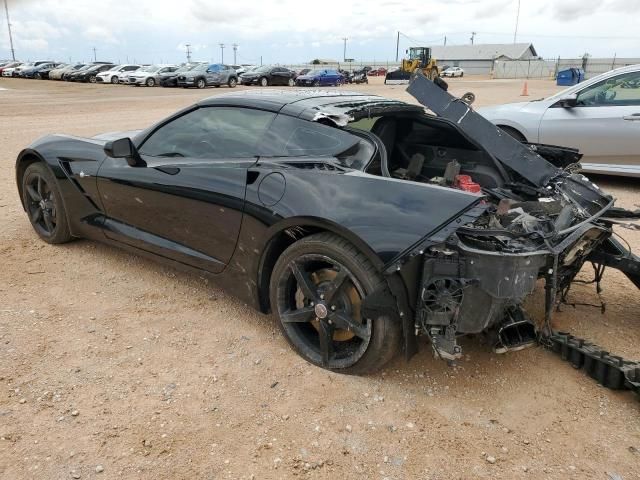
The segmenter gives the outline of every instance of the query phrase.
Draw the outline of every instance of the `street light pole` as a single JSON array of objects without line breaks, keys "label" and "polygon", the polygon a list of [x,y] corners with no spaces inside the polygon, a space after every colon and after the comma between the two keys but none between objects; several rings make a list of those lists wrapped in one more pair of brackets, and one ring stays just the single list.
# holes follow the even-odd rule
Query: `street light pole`
[{"label": "street light pole", "polygon": [[5,11],[9,36],[11,53],[12,55],[12,60],[15,61],[15,54],[12,36],[11,26],[8,7],[7,0],[4,0]]},{"label": "street light pole", "polygon": [[515,44],[517,40],[517,36],[519,20],[520,8],[520,0],[518,0],[517,11],[515,26],[514,34],[514,38],[513,43]]},{"label": "street light pole", "polygon": [[220,43],[219,45],[221,49],[221,62],[223,65],[224,61],[224,51],[225,45],[224,43]]},{"label": "street light pole", "polygon": [[191,53],[190,48],[191,44],[187,44],[189,43],[185,44],[186,50],[186,55],[188,64],[189,63],[191,63]]},{"label": "street light pole", "polygon": [[347,37],[343,37],[342,39],[344,43],[343,52],[343,61],[346,61],[346,47],[348,38]]},{"label": "street light pole", "polygon": [[232,46],[233,48],[233,56],[234,60],[233,65],[237,65],[237,61],[236,57],[237,55],[237,51],[238,45],[234,43]]},{"label": "street light pole", "polygon": [[96,48],[94,46],[93,49],[92,48],[94,55],[94,62],[98,61],[97,60],[96,52]]}]

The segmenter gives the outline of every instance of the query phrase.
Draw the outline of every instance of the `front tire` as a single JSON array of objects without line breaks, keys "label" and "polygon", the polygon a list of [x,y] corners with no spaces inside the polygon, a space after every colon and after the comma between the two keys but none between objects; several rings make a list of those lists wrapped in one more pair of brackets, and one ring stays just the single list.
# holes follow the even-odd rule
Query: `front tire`
[{"label": "front tire", "polygon": [[25,169],[21,181],[23,204],[27,213],[32,226],[41,239],[50,244],[60,244],[72,240],[62,199],[54,177],[49,170],[43,163],[38,162],[31,164]]},{"label": "front tire", "polygon": [[119,82],[119,78],[116,76],[112,76],[111,81],[112,84],[118,84]]},{"label": "front tire", "polygon": [[235,88],[237,85],[237,79],[233,77],[228,80],[228,87],[231,88]]},{"label": "front tire", "polygon": [[93,75],[89,77],[89,82],[92,83],[96,83],[96,77],[97,76]]},{"label": "front tire", "polygon": [[201,78],[197,80],[196,85],[198,89],[203,89],[206,87],[206,83],[204,79]]},{"label": "front tire", "polygon": [[401,325],[389,317],[363,318],[361,312],[362,300],[382,285],[385,281],[366,257],[347,241],[331,233],[320,233],[303,238],[286,249],[275,264],[270,283],[270,295],[271,305],[283,334],[294,350],[310,363],[332,371],[353,374],[361,374],[377,370],[387,363],[396,353],[400,343]]},{"label": "front tire", "polygon": [[290,87],[294,87],[295,86],[295,82],[293,78],[289,78],[288,82],[288,86]]},{"label": "front tire", "polygon": [[151,77],[146,80],[145,85],[148,87],[154,87],[156,83],[154,78]]},{"label": "front tire", "polygon": [[259,81],[260,85],[263,87],[267,87],[269,84],[269,82],[267,78],[266,77],[262,77]]}]

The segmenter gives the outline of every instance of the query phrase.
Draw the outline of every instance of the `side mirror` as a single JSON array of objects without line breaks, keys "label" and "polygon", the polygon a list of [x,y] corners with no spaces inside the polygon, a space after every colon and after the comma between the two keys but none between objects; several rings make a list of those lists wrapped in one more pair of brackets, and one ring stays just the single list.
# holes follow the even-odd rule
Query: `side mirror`
[{"label": "side mirror", "polygon": [[558,106],[564,108],[572,108],[577,106],[577,94],[570,94],[560,99],[556,104]]},{"label": "side mirror", "polygon": [[106,155],[112,158],[125,158],[130,166],[135,167],[145,167],[146,163],[140,156],[136,148],[130,138],[126,137],[121,139],[105,142],[104,151]]}]

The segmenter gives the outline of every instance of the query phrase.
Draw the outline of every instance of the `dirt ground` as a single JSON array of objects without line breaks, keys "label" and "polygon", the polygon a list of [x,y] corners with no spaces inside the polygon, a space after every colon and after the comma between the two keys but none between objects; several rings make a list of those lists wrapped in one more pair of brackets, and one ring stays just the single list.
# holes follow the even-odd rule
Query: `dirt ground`
[{"label": "dirt ground", "polygon": [[[108,246],[82,240],[54,247],[39,241],[20,206],[15,185],[13,162],[20,150],[41,135],[56,132],[88,136],[102,132],[143,127],[200,98],[224,93],[227,89],[187,90],[0,79],[0,126],[0,319],[0,477],[4,479],[132,478],[217,478],[566,479],[640,478],[640,402],[632,393],[608,391],[546,350],[535,348],[498,357],[476,339],[464,340],[465,358],[454,368],[434,359],[427,345],[408,363],[398,356],[382,373],[363,377],[343,376],[308,365],[287,347],[272,318],[257,313],[198,276],[178,272]],[[640,359],[640,294],[626,278],[609,270],[604,281],[606,314],[591,306],[564,307],[556,316],[556,324],[631,358]],[[452,93],[476,92],[478,106],[520,100],[522,80],[451,79]],[[620,207],[637,208],[640,203],[639,182],[601,177],[595,181],[618,198]],[[377,78],[371,85],[351,88],[412,101],[401,86],[385,86]],[[593,286],[576,285],[570,300],[581,303],[598,303]],[[550,81],[529,81],[530,99],[558,91]],[[538,320],[542,314],[542,288],[529,301],[530,311]],[[640,251],[640,233],[619,230],[636,251]],[[590,267],[580,275],[589,279]]]}]

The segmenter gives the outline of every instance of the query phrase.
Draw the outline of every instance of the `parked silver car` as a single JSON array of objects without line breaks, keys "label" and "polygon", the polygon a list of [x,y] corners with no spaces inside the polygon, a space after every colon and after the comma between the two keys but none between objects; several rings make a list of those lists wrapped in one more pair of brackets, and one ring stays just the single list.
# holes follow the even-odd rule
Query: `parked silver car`
[{"label": "parked silver car", "polygon": [[640,177],[640,64],[616,69],[587,80],[545,99],[483,108],[479,108],[478,112],[519,140],[577,148],[584,155],[582,159],[583,170],[587,172]]},{"label": "parked silver car", "polygon": [[144,85],[148,87],[153,87],[159,84],[161,74],[176,71],[179,67],[175,65],[148,65],[131,72],[127,76],[127,84],[138,86]]}]

